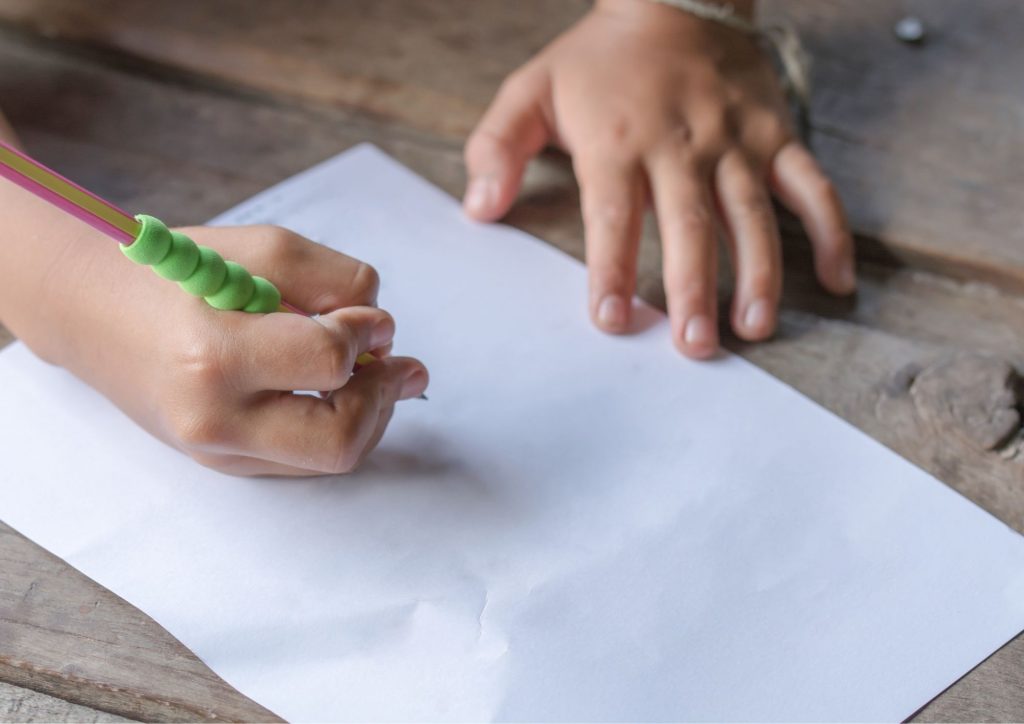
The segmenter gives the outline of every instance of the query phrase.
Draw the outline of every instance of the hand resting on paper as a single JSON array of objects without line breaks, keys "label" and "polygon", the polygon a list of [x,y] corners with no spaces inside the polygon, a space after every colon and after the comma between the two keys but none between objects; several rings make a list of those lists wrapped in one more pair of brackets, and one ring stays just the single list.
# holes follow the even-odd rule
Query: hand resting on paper
[{"label": "hand resting on paper", "polygon": [[[629,330],[631,299],[635,288],[638,241],[644,210],[653,201],[662,238],[665,293],[674,342],[685,355],[704,359],[718,349],[717,298],[717,237],[720,226],[730,250],[737,283],[730,314],[732,327],[742,339],[763,340],[774,332],[782,284],[780,239],[770,199],[772,194],[799,216],[813,244],[817,277],[834,294],[850,294],[855,286],[852,239],[836,191],[803,144],[795,138],[773,67],[753,39],[741,32],[648,0],[598,0],[586,16],[506,80],[464,149],[470,181],[463,203],[468,214],[483,221],[504,216],[515,199],[526,162],[550,142],[570,153],[580,189],[590,287],[589,311],[597,327],[616,334]],[[753,0],[732,3],[740,14],[752,15]]]},{"label": "hand resting on paper", "polygon": [[[144,268],[127,262],[113,242],[12,185],[2,185],[0,204],[9,211],[6,243],[0,249],[0,318],[42,358],[63,366],[99,390],[149,432],[210,468],[241,475],[308,475],[349,472],[378,442],[398,400],[419,396],[428,384],[427,371],[418,360],[388,356],[396,325],[388,313],[374,307],[379,282],[375,271],[365,264],[276,227],[191,228],[184,232],[257,274],[272,279],[290,303],[321,316],[316,320],[292,313],[251,314],[215,310]],[[351,374],[357,355],[374,350],[379,360]],[[291,394],[290,390],[335,390],[328,399]]]}]

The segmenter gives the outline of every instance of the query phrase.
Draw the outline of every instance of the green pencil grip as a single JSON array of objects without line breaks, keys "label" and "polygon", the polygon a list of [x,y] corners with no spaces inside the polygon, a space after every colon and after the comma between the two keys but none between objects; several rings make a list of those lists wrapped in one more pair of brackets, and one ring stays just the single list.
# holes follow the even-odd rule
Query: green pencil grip
[{"label": "green pencil grip", "polygon": [[142,226],[133,244],[120,246],[123,254],[136,263],[152,267],[159,276],[178,283],[181,288],[190,294],[203,298],[212,307],[222,310],[237,310],[254,313],[267,313],[277,311],[281,304],[281,295],[275,286],[264,278],[251,275],[243,266],[231,261],[226,261],[214,250],[197,244],[186,235],[168,229],[164,223],[151,216],[141,214],[134,217]]}]

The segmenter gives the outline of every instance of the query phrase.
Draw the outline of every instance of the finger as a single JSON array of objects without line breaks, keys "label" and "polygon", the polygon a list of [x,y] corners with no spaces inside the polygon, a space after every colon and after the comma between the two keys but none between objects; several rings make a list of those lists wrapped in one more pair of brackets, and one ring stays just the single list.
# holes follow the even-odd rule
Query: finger
[{"label": "finger", "polygon": [[[395,404],[399,401],[422,397],[429,383],[429,376],[424,366],[417,360],[409,358],[388,358],[372,364],[360,372],[348,387],[336,393],[341,398],[335,402],[340,407],[353,404],[358,408],[361,400],[376,399],[377,417],[375,425],[368,418],[366,428],[369,434],[356,440],[353,446],[355,457],[354,467],[359,465],[368,453],[374,449],[382,437],[393,415]],[[393,385],[395,380],[401,382],[397,388]],[[396,364],[406,368],[394,370]]]},{"label": "finger", "polygon": [[700,359],[712,356],[718,349],[716,297],[716,276],[717,252],[715,231],[707,181],[695,166],[681,163],[671,154],[661,154],[647,164],[663,247],[663,271],[667,305],[675,344],[687,356]]},{"label": "finger", "polygon": [[427,384],[427,372],[421,363],[414,359],[393,357],[373,363],[357,373],[347,385],[326,400],[311,396],[280,393],[270,395],[253,406],[243,418],[241,436],[232,452],[248,457],[326,474],[349,473],[366,454],[378,430],[382,411],[392,408],[398,400],[421,395]]},{"label": "finger", "polygon": [[342,387],[349,381],[359,355],[389,344],[395,332],[395,322],[388,313],[373,307],[346,307],[313,319],[294,314],[280,313],[247,316],[236,328],[237,341],[234,368],[228,370],[229,376],[242,392],[310,390],[335,390]]},{"label": "finger", "polygon": [[[202,464],[225,474],[243,477],[263,476],[284,477],[301,477],[322,476],[327,474],[323,471],[296,467],[240,455],[213,455],[207,456],[199,455],[194,458]],[[377,424],[354,468],[361,467],[366,458],[379,443],[393,414],[394,404],[379,413]]]},{"label": "finger", "polygon": [[581,206],[585,232],[586,259],[589,276],[591,318],[597,326],[607,332],[622,333],[629,329],[632,301],[636,284],[638,247],[642,221],[644,187],[639,167],[634,165],[618,165],[606,159],[577,161],[576,170],[581,192]]},{"label": "finger", "polygon": [[382,438],[393,415],[395,406],[392,405],[381,410],[379,414],[376,426],[369,438],[363,450],[355,464],[355,468],[359,468],[376,447]]},{"label": "finger", "polygon": [[793,140],[782,148],[773,159],[770,177],[773,190],[782,203],[799,217],[810,238],[814,252],[816,274],[825,288],[835,294],[848,294],[854,291],[856,284],[854,261],[854,245],[842,204],[834,187],[805,146]]},{"label": "finger", "polygon": [[[376,270],[370,265],[282,228],[268,225],[233,228],[234,234],[217,236],[217,251],[227,258],[242,264],[250,273],[269,279],[281,292],[283,300],[307,313],[321,314],[347,306],[375,306],[380,282]],[[195,231],[197,240],[204,234],[200,228],[182,229],[189,237]]]},{"label": "finger", "polygon": [[467,141],[465,149],[468,183],[463,202],[465,211],[469,216],[482,221],[490,221],[502,217],[511,206],[519,190],[526,162],[544,147],[550,135],[542,108],[543,97],[548,91],[548,79],[542,71],[527,68],[517,71],[503,83],[496,97]]},{"label": "finger", "polygon": [[732,312],[732,326],[740,337],[753,341],[767,338],[774,331],[782,285],[781,244],[776,221],[764,180],[757,175],[740,153],[732,152],[725,155],[718,164],[715,176],[716,191],[723,214],[733,254],[736,283]]}]

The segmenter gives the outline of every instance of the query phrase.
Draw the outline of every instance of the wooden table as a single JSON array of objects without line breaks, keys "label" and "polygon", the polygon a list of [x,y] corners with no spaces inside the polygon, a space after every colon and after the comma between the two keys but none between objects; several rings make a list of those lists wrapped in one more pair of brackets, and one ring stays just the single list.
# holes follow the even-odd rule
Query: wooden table
[{"label": "wooden table", "polygon": [[[786,219],[787,284],[780,332],[772,342],[754,347],[730,340],[733,349],[921,466],[1019,531],[1024,531],[1024,442],[1019,423],[1024,347],[1024,135],[1023,47],[1024,7],[1012,0],[845,0],[768,2],[766,16],[787,16],[799,26],[816,59],[817,87],[813,111],[813,145],[842,191],[860,239],[862,283],[856,301],[836,301],[821,294],[810,273],[806,238]],[[149,211],[173,223],[200,222],[270,184],[360,141],[370,140],[454,194],[462,188],[461,143],[503,76],[586,9],[585,0],[369,0],[291,2],[111,0],[0,0],[0,101],[34,154],[125,207]],[[273,719],[272,714],[233,690],[146,616],[0,523],[0,718],[114,721],[118,716],[143,719]],[[1018,637],[916,714],[923,721],[1024,719],[1024,637]],[[532,168],[520,203],[508,220],[579,257],[582,253],[575,188],[565,159],[550,154]],[[656,234],[648,228],[643,243],[640,290],[649,301],[662,304]],[[930,34],[921,47],[896,41],[891,26],[905,13],[924,18]]]}]

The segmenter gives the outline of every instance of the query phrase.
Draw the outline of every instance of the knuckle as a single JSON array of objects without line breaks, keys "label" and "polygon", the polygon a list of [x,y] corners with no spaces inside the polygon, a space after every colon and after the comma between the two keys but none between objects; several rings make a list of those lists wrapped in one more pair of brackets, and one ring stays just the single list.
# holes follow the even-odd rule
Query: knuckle
[{"label": "knuckle", "polygon": [[641,150],[646,144],[645,140],[650,134],[642,122],[632,116],[629,111],[608,111],[608,117],[595,122],[586,145],[589,158],[588,168],[599,169],[610,162],[616,165],[623,165],[639,155]]},{"label": "knuckle", "polygon": [[695,130],[690,123],[682,119],[670,121],[658,134],[658,138],[653,145],[653,152],[660,154],[668,154],[671,158],[673,163],[680,163],[691,164],[697,156]]},{"label": "knuckle", "polygon": [[520,67],[508,74],[499,86],[498,97],[510,97],[516,99],[521,98],[532,91],[533,87],[533,75],[531,67],[528,64]]},{"label": "knuckle", "polygon": [[302,246],[298,235],[282,227],[271,225],[261,226],[262,252],[269,262],[276,264],[286,264],[294,262],[301,253]]},{"label": "knuckle", "polygon": [[654,149],[657,153],[669,153],[678,160],[694,163],[702,163],[720,156],[725,149],[734,142],[737,135],[737,127],[733,112],[724,100],[713,95],[697,107],[681,108],[663,120]]},{"label": "knuckle", "polygon": [[[226,430],[223,421],[207,401],[223,396],[231,373],[225,367],[221,343],[205,335],[196,335],[181,345],[169,367],[172,371],[170,389],[174,389],[174,394],[161,400],[163,426],[179,446],[187,450],[199,449],[226,442]],[[183,404],[184,399],[202,401],[197,405]]]},{"label": "knuckle", "polygon": [[708,296],[708,285],[702,277],[701,279],[692,281],[684,286],[681,296],[684,303],[691,309],[702,309],[706,304]]},{"label": "knuckle", "polygon": [[466,143],[463,156],[466,163],[472,165],[473,161],[477,159],[483,161],[492,152],[496,145],[501,145],[502,141],[497,137],[493,131],[483,126],[478,126],[472,133]]},{"label": "knuckle", "polygon": [[744,274],[743,285],[746,292],[753,296],[770,296],[774,294],[776,287],[776,275],[771,267],[767,265],[759,265],[752,269],[748,269]]},{"label": "knuckle", "polygon": [[332,389],[338,389],[346,383],[351,375],[355,357],[354,345],[351,335],[345,330],[333,330],[321,326],[319,357],[324,366],[326,378]]},{"label": "knuckle", "polygon": [[172,437],[180,447],[189,452],[194,451],[205,450],[226,444],[228,440],[227,431],[222,419],[209,411],[202,410],[198,411],[180,412],[170,415],[165,424]]},{"label": "knuckle", "polygon": [[184,343],[177,352],[173,368],[176,374],[178,387],[186,389],[210,390],[225,383],[226,373],[222,350],[222,343],[207,335],[194,335]]},{"label": "knuckle", "polygon": [[687,310],[701,310],[705,306],[708,296],[708,284],[701,274],[695,271],[691,271],[683,277],[672,291],[672,295],[675,306]]},{"label": "knuckle", "polygon": [[325,291],[316,297],[315,304],[317,309],[337,310],[346,306],[359,305],[375,306],[380,286],[380,278],[376,269],[364,262],[358,261],[357,265],[344,289],[334,288]]},{"label": "knuckle", "polygon": [[604,136],[606,144],[611,148],[619,148],[630,145],[635,131],[635,126],[627,115],[623,114],[616,114],[609,119],[604,127]]},{"label": "knuckle", "polygon": [[598,200],[585,200],[583,212],[585,225],[589,230],[609,233],[622,232],[628,226],[630,214],[626,205],[621,202],[604,199]]},{"label": "knuckle", "polygon": [[374,267],[367,263],[360,261],[353,277],[352,285],[352,289],[356,297],[371,303],[375,303],[379,290],[381,281],[379,273]]},{"label": "knuckle", "polygon": [[768,199],[766,195],[752,189],[737,196],[735,207],[735,214],[743,219],[760,220],[770,215],[771,211],[771,207]]},{"label": "knuckle", "polygon": [[706,236],[711,222],[710,210],[703,205],[691,204],[681,209],[665,220],[665,232],[671,237],[677,237],[685,239]]},{"label": "knuckle", "polygon": [[373,411],[369,402],[366,398],[360,397],[348,402],[347,408],[337,429],[337,453],[331,465],[331,472],[337,474],[343,474],[351,472],[357,467],[362,458],[363,451],[359,433],[365,417]]},{"label": "knuckle", "polygon": [[692,126],[686,121],[680,119],[674,121],[669,124],[666,130],[666,141],[677,147],[687,148],[693,143],[694,137],[694,132]]},{"label": "knuckle", "polygon": [[616,263],[613,259],[598,263],[590,262],[590,282],[592,289],[599,293],[620,292],[627,290],[632,285],[632,278],[626,267],[625,263]]}]

